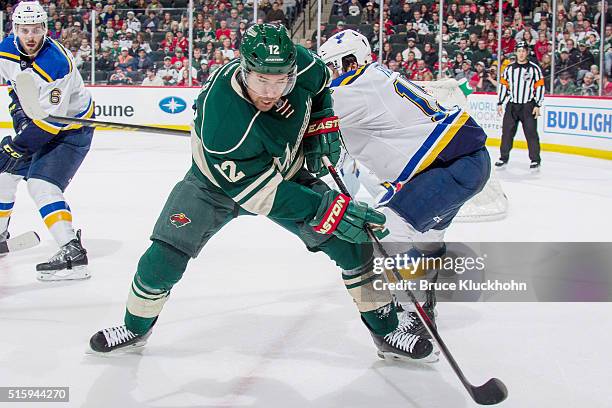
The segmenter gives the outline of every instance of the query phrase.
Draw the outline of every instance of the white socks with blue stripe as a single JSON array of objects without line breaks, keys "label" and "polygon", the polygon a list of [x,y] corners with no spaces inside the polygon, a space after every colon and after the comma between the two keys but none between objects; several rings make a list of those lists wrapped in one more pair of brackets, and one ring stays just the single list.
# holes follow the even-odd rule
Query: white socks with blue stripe
[{"label": "white socks with blue stripe", "polygon": [[22,179],[22,177],[7,173],[1,173],[0,176],[0,235],[7,231],[15,200],[16,192],[18,184]]}]

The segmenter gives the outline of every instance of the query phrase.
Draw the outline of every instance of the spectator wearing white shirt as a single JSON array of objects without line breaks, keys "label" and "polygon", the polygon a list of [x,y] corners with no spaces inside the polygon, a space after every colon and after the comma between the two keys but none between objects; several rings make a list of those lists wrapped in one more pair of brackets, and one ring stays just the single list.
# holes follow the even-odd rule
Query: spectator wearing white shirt
[{"label": "spectator wearing white shirt", "polygon": [[127,24],[127,28],[131,29],[135,32],[140,32],[141,28],[141,23],[135,16],[134,12],[132,11],[128,11],[127,14],[127,18],[125,21]]},{"label": "spectator wearing white shirt", "polygon": [[410,52],[414,53],[415,58],[416,60],[420,60],[422,58],[422,54],[420,50],[416,47],[415,43],[415,39],[410,37],[407,41],[408,46],[407,47],[403,52],[402,50],[402,57],[405,61],[406,60],[408,59],[408,55]]},{"label": "spectator wearing white shirt", "polygon": [[152,69],[147,69],[146,74],[146,76],[142,82],[141,86],[164,86],[164,81],[158,76],[156,74],[155,70],[151,68]]},{"label": "spectator wearing white shirt", "polygon": [[231,46],[231,41],[229,38],[225,38],[227,39],[223,40],[223,45],[221,49],[220,50],[224,58],[226,57],[230,59],[230,60],[234,58],[235,56],[235,51]]}]

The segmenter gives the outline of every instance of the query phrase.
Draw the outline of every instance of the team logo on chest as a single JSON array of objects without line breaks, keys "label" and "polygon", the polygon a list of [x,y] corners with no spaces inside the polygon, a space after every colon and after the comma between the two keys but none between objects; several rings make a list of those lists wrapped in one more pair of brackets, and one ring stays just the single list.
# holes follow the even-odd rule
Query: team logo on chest
[{"label": "team logo on chest", "polygon": [[190,223],[191,223],[191,219],[187,217],[184,213],[179,213],[171,215],[170,220],[170,221],[176,228],[180,228]]},{"label": "team logo on chest", "polygon": [[[282,172],[287,171],[293,159],[291,156],[291,150],[288,142],[287,144],[284,153],[282,157],[274,157],[273,161],[278,169]],[[281,159],[283,159],[283,162],[281,162]]]}]

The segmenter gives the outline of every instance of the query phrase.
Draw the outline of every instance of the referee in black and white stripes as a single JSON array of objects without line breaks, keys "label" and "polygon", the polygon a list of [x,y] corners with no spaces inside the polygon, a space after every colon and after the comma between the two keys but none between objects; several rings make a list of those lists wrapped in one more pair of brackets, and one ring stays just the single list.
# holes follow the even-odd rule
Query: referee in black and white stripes
[{"label": "referee in black and white stripes", "polygon": [[539,116],[544,96],[544,80],[542,72],[539,66],[528,60],[529,48],[528,44],[524,42],[518,42],[516,49],[517,61],[507,66],[500,79],[500,86],[498,96],[498,114],[502,115],[503,105],[507,100],[506,110],[503,118],[502,137],[499,160],[495,163],[495,167],[502,167],[507,164],[519,122],[521,122],[527,143],[531,162],[530,169],[538,169],[541,163],[539,138],[537,130],[537,117]]}]

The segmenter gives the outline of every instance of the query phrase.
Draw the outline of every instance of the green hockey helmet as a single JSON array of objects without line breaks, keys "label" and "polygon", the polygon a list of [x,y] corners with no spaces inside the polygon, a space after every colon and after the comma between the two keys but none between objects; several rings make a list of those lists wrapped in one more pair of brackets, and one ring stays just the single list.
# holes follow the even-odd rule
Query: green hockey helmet
[{"label": "green hockey helmet", "polygon": [[255,24],[247,30],[240,47],[240,60],[243,80],[247,87],[259,93],[261,84],[257,86],[249,81],[249,74],[254,73],[283,76],[278,85],[287,84],[281,95],[286,95],[291,92],[295,84],[297,70],[296,55],[296,49],[285,27],[268,24]]}]

